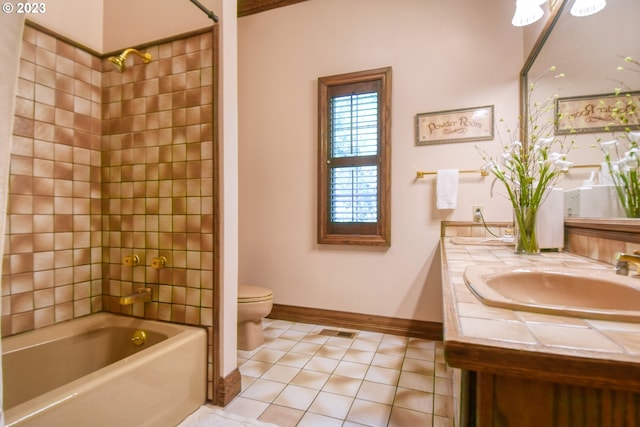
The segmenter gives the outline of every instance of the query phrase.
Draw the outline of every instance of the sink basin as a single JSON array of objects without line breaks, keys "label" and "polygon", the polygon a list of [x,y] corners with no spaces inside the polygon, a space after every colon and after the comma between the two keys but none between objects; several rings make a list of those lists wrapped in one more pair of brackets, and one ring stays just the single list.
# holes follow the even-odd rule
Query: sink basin
[{"label": "sink basin", "polygon": [[640,322],[640,279],[616,275],[610,270],[566,268],[524,268],[480,266],[468,266],[464,274],[464,280],[471,291],[486,305],[535,312],[577,317],[634,322]]}]

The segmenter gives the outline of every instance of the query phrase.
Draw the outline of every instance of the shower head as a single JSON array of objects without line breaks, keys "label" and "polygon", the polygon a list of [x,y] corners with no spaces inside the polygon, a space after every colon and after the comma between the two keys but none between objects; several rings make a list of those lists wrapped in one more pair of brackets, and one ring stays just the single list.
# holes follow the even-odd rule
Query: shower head
[{"label": "shower head", "polygon": [[132,48],[128,48],[123,51],[120,55],[116,56],[112,56],[107,59],[116,66],[119,72],[123,72],[126,67],[125,63],[127,56],[131,53],[133,53],[142,58],[142,59],[145,64],[151,61],[151,53],[142,53],[137,50]]}]

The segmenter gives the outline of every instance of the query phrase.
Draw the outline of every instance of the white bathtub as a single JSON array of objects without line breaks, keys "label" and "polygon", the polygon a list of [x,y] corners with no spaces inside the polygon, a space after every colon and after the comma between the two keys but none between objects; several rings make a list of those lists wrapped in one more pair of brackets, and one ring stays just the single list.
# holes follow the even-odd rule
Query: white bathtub
[{"label": "white bathtub", "polygon": [[[127,427],[174,427],[206,401],[206,380],[207,346],[205,329],[104,313],[100,313],[2,339],[5,423],[7,427],[19,426],[48,427]],[[137,346],[130,341],[135,330],[144,330],[148,336],[145,344]]]}]

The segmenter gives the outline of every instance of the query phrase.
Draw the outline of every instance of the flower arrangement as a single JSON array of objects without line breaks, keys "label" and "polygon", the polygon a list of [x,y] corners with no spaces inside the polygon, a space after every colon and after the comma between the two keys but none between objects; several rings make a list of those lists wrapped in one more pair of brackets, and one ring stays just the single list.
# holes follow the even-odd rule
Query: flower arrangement
[{"label": "flower arrangement", "polygon": [[[530,104],[527,120],[528,131],[524,144],[507,129],[511,143],[503,144],[503,151],[500,159],[492,158],[481,150],[481,155],[485,163],[481,170],[495,175],[494,186],[496,181],[502,182],[513,208],[514,222],[516,233],[516,253],[539,253],[539,248],[535,230],[538,210],[562,173],[567,172],[573,163],[567,161],[567,154],[572,145],[566,146],[564,139],[558,139],[553,136],[554,123],[553,108],[556,95],[541,102]],[[529,100],[536,87],[536,81],[529,86]],[[555,67],[551,67],[546,74],[555,71]],[[563,77],[561,73],[554,77]]]},{"label": "flower arrangement", "polygon": [[[640,218],[640,185],[637,180],[640,173],[640,132],[631,131],[631,125],[637,126],[640,122],[640,117],[638,109],[638,97],[629,91],[623,95],[624,101],[620,101],[612,111],[612,117],[618,122],[626,126],[625,132],[620,138],[600,143],[608,169],[619,199],[627,217],[632,218]],[[640,73],[640,62],[630,57],[625,57],[624,61],[633,65],[630,71]],[[622,88],[615,88],[615,94],[619,96],[622,92]],[[626,70],[627,68],[620,66],[617,70]],[[612,151],[615,152],[616,158],[612,159]],[[627,140],[622,144],[619,139]]]},{"label": "flower arrangement", "polygon": [[[640,172],[640,132],[627,132],[625,136],[628,142],[628,150],[622,155],[620,155],[620,144],[618,139],[599,143],[604,154],[605,160],[608,167],[611,179],[616,189],[617,194],[627,217],[632,218],[640,218],[640,186],[638,179]],[[612,159],[612,151],[615,151],[616,159]]]}]

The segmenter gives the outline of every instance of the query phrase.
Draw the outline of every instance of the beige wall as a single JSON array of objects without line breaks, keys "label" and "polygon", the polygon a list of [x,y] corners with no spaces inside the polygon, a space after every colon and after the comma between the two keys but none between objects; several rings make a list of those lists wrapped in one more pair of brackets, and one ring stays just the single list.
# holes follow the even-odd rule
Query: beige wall
[{"label": "beige wall", "polygon": [[[46,4],[46,14],[30,15],[29,19],[59,34],[81,43],[99,53],[111,52],[211,26],[212,22],[205,14],[188,1],[164,0],[56,0]],[[219,15],[222,0],[200,0],[202,4]]]},{"label": "beige wall", "polygon": [[[239,49],[240,265],[239,282],[274,289],[275,303],[430,321],[441,321],[440,271],[437,251],[441,220],[471,220],[472,204],[484,204],[487,220],[511,220],[511,212],[506,201],[489,195],[491,179],[472,174],[461,176],[457,210],[440,213],[435,207],[435,176],[415,181],[415,171],[445,168],[476,169],[482,164],[476,145],[496,154],[500,141],[457,143],[418,147],[414,143],[414,122],[416,113],[495,104],[496,118],[504,118],[508,124],[516,121],[518,105],[518,73],[523,61],[523,30],[511,27],[512,10],[501,1],[371,0],[313,0],[239,19]],[[392,142],[392,244],[389,249],[316,245],[316,86],[318,77],[386,66],[393,66]]]},{"label": "beige wall", "polygon": [[28,15],[28,18],[37,23],[44,26],[48,29],[71,39],[80,42],[85,46],[97,52],[103,52],[103,16],[104,0],[56,0],[49,2],[45,2],[46,9],[45,13]]}]

